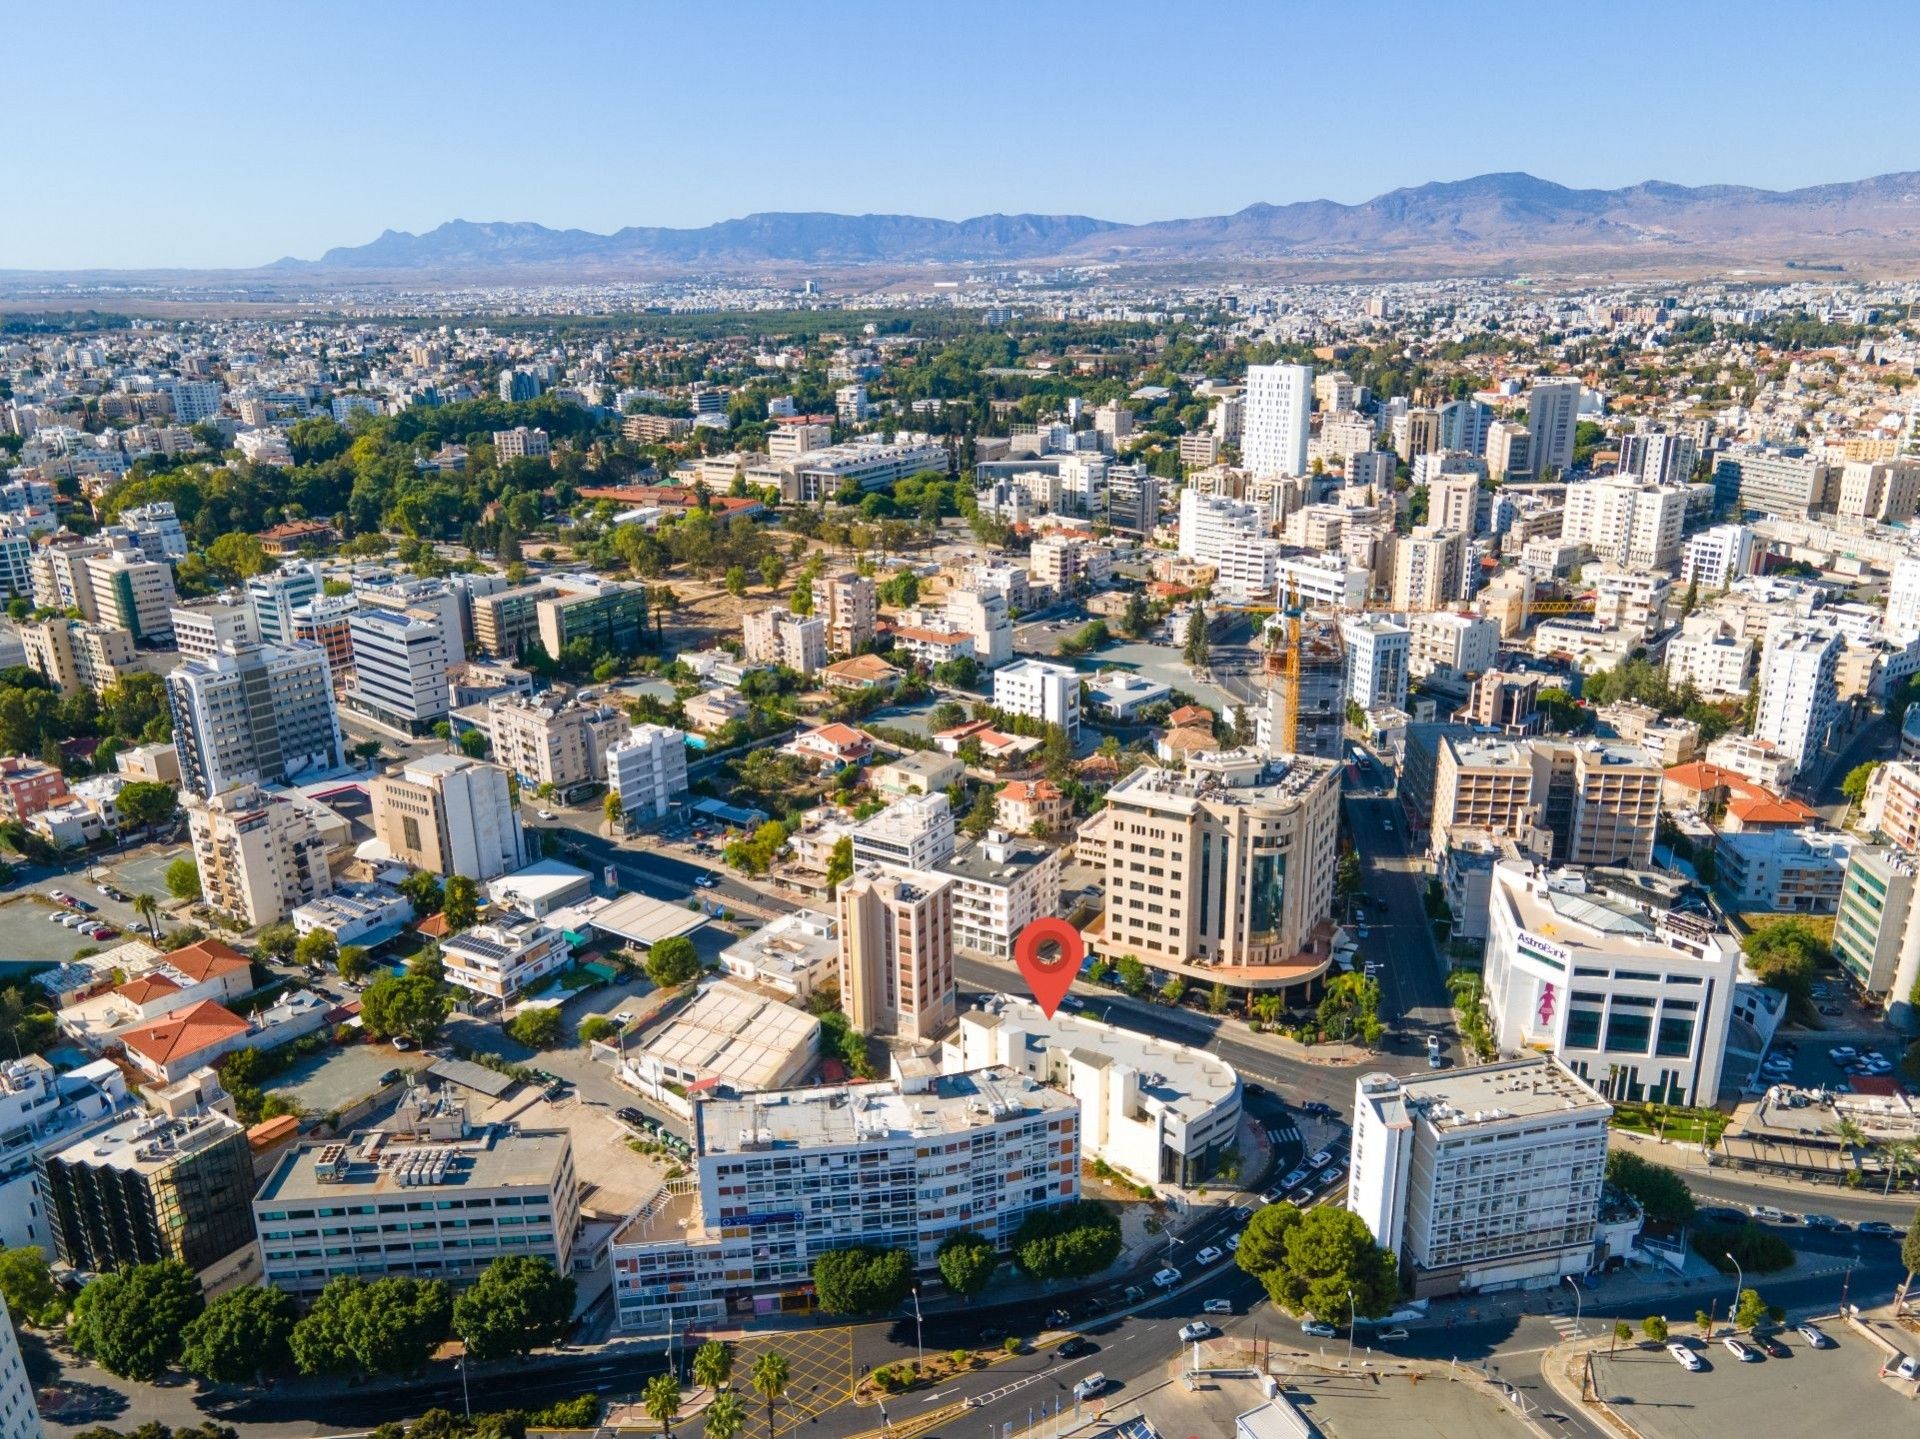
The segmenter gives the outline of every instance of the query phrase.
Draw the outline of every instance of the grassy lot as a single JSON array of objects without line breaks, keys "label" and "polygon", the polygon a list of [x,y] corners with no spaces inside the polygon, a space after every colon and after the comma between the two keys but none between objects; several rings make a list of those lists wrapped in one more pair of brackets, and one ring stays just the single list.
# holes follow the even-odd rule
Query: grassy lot
[{"label": "grassy lot", "polygon": [[1623,1102],[1616,1105],[1612,1123],[1616,1127],[1643,1134],[1659,1136],[1677,1142],[1716,1146],[1732,1117],[1716,1110]]}]

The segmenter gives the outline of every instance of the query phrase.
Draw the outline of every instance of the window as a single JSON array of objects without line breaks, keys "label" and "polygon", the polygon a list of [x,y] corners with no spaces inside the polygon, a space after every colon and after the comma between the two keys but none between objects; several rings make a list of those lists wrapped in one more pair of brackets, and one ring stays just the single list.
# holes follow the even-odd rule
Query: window
[{"label": "window", "polygon": [[1652,1015],[1645,1013],[1617,1010],[1610,1017],[1607,1027],[1605,1048],[1611,1051],[1641,1054],[1646,1053],[1651,1039]]},{"label": "window", "polygon": [[1694,1020],[1692,1016],[1681,1014],[1663,1014],[1659,1024],[1656,1054],[1663,1057],[1687,1057],[1691,1052],[1694,1029]]}]

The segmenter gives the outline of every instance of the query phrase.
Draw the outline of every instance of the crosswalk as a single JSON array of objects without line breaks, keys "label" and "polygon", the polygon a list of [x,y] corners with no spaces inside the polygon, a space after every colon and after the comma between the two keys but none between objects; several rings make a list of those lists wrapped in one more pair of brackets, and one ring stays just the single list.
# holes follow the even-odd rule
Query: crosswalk
[{"label": "crosswalk", "polygon": [[1268,1127],[1267,1136],[1271,1144],[1277,1145],[1300,1142],[1301,1134],[1297,1126],[1288,1125],[1280,1127]]},{"label": "crosswalk", "polygon": [[1573,1316],[1565,1314],[1549,1315],[1549,1321],[1563,1340],[1568,1340],[1586,1337],[1584,1321],[1576,1326]]}]

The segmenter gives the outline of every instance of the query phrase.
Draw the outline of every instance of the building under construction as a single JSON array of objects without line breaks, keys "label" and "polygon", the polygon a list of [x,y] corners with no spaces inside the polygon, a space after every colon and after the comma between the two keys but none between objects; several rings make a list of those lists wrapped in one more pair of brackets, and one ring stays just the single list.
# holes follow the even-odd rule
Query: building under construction
[{"label": "building under construction", "polygon": [[1336,617],[1316,611],[1289,610],[1272,621],[1274,645],[1267,652],[1264,677],[1268,688],[1266,712],[1261,722],[1260,741],[1269,754],[1301,754],[1337,760],[1343,757],[1347,690],[1345,650]]}]

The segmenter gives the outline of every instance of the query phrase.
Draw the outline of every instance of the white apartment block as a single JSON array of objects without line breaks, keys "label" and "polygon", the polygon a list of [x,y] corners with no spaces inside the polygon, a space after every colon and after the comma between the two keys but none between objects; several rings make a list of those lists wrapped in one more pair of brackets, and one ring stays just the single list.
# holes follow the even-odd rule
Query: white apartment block
[{"label": "white apartment block", "polygon": [[238,783],[280,783],[304,774],[339,768],[345,757],[326,655],[316,644],[294,642],[287,645],[246,646],[178,665],[165,678],[184,787],[207,796]]},{"label": "white apartment block", "polygon": [[1043,840],[991,830],[978,841],[940,861],[934,868],[953,881],[953,930],[955,951],[981,958],[1010,960],[1016,939],[1029,922],[1058,913],[1063,851],[1058,846]]},{"label": "white apartment block", "polygon": [[748,664],[781,665],[803,675],[812,675],[825,665],[827,656],[827,626],[825,620],[817,616],[801,617],[777,606],[744,616],[742,621],[743,657]]},{"label": "white apartment block", "polygon": [[906,1077],[883,1083],[776,1091],[701,1101],[692,1106],[696,1191],[663,1208],[646,1210],[616,1233],[610,1253],[617,1328],[637,1333],[724,1322],[729,1315],[801,1304],[810,1293],[814,1257],[852,1242],[906,1250],[921,1273],[933,1273],[938,1246],[953,1233],[973,1231],[1004,1250],[1030,1214],[1080,1198],[1080,1106],[1074,1097],[1007,1069],[989,1069],[957,1074]]},{"label": "white apartment block", "polygon": [[1529,1056],[1500,1063],[1405,1077],[1369,1073],[1358,1080],[1347,1207],[1364,1221],[1378,1243],[1395,1254],[1413,1298],[1552,1286],[1582,1277],[1605,1258],[1600,1219],[1611,1107],[1592,1087],[1551,1056]]},{"label": "white apartment block", "polygon": [[1567,486],[1561,540],[1567,544],[1587,544],[1601,560],[1615,564],[1670,571],[1680,557],[1687,493],[1683,487],[1669,487],[1642,481],[1631,475],[1616,475]]},{"label": "white apartment block", "polygon": [[1276,596],[1292,596],[1304,607],[1352,611],[1364,610],[1372,584],[1372,571],[1350,562],[1340,553],[1286,556],[1275,561],[1273,583]]},{"label": "white apartment block", "polygon": [[1481,673],[1493,668],[1501,636],[1497,622],[1486,617],[1450,610],[1414,613],[1408,619],[1407,674],[1417,679],[1438,673],[1457,677]]},{"label": "white apartment block", "polygon": [[1313,371],[1310,366],[1286,364],[1248,366],[1242,422],[1242,453],[1244,466],[1255,475],[1305,475],[1308,467],[1308,444],[1313,395]]},{"label": "white apartment block", "polygon": [[448,714],[450,703],[448,684],[449,640],[441,623],[422,612],[359,608],[350,615],[349,624],[355,675],[344,695],[344,701],[353,711],[411,736],[425,733]]},{"label": "white apartment block", "polygon": [[25,1366],[13,1321],[4,1301],[0,1298],[0,1439],[44,1439],[44,1430],[36,1405],[34,1388]]},{"label": "white apartment block", "polygon": [[572,960],[571,945],[564,932],[535,919],[511,916],[447,936],[441,946],[446,981],[478,996],[497,1001],[509,1000],[551,973],[565,968]]},{"label": "white apartment block", "polygon": [[1279,540],[1261,537],[1237,536],[1222,547],[1213,563],[1217,566],[1215,589],[1225,599],[1242,600],[1274,597],[1277,591],[1279,568],[1286,546]]},{"label": "white apartment block", "polygon": [[1759,698],[1753,737],[1770,742],[1804,771],[1813,763],[1840,711],[1834,673],[1845,642],[1838,631],[1817,624],[1786,621],[1772,629],[1762,653],[1759,672]]},{"label": "white apartment block", "polygon": [[308,1296],[339,1275],[469,1281],[498,1257],[545,1257],[561,1275],[569,1272],[580,1221],[580,1190],[568,1131],[469,1124],[464,1103],[415,1087],[403,1097],[399,1111],[379,1129],[292,1149],[279,1158],[251,1203],[261,1256],[261,1282]]},{"label": "white apartment block", "polygon": [[491,432],[496,458],[499,462],[549,457],[551,453],[550,437],[544,429],[530,428],[523,425],[509,430]]},{"label": "white apartment block", "polygon": [[327,860],[327,846],[308,810],[296,803],[265,794],[256,784],[244,784],[222,791],[208,800],[190,791],[182,796],[204,899],[208,906],[252,928],[286,921],[296,907],[331,891],[332,879]]},{"label": "white apartment block", "polygon": [[1729,588],[1733,582],[1751,572],[1755,553],[1756,537],[1748,526],[1726,523],[1688,537],[1681,562],[1680,587],[1697,586],[1699,594],[1708,595]]},{"label": "white apartment block", "polygon": [[516,775],[525,789],[547,790],[565,803],[590,786],[607,778],[607,750],[630,729],[626,715],[609,704],[569,703],[550,692],[538,697],[519,694],[497,695],[487,700],[486,726],[495,762]]},{"label": "white apartment block", "polygon": [[1384,615],[1343,616],[1339,624],[1347,655],[1347,697],[1367,712],[1405,707],[1410,664],[1410,628]]},{"label": "white apartment block", "polygon": [[1025,716],[1063,727],[1070,740],[1077,737],[1080,721],[1080,673],[1070,667],[1034,659],[1024,659],[995,671],[993,707],[1007,714]]},{"label": "white apartment block", "polygon": [[1012,657],[1012,627],[1006,595],[1002,591],[978,588],[955,587],[946,594],[943,616],[948,631],[968,636],[973,642],[975,660],[984,668],[990,669],[1006,664]]},{"label": "white apartment block", "polygon": [[686,735],[678,729],[651,723],[634,725],[625,737],[613,743],[606,753],[606,771],[610,791],[621,800],[624,822],[629,826],[667,816],[673,804],[688,788]]},{"label": "white apartment block", "polygon": [[140,1105],[121,1070],[110,1060],[95,1060],[62,1074],[40,1055],[27,1055],[0,1066],[0,1144],[4,1144],[4,1158],[0,1158],[0,1244],[9,1249],[38,1248],[51,1260],[56,1257],[46,1200],[36,1180],[34,1158],[39,1152],[59,1153],[120,1122]]},{"label": "white apartment block", "polygon": [[1218,496],[1203,495],[1190,486],[1181,493],[1179,524],[1180,557],[1202,564],[1218,564],[1225,549],[1236,541],[1263,538],[1269,529],[1267,514],[1258,506]]},{"label": "white apartment block", "polygon": [[1894,561],[1889,582],[1885,620],[1886,633],[1892,639],[1902,642],[1920,635],[1920,555],[1906,553]]},{"label": "white apartment block", "polygon": [[1753,676],[1757,647],[1751,639],[1746,638],[1719,616],[1710,612],[1691,616],[1681,624],[1680,633],[1669,641],[1666,654],[1666,672],[1670,683],[1677,688],[1691,683],[1706,699],[1744,697],[1748,692]]},{"label": "white apartment block", "polygon": [[[1363,415],[1350,411],[1334,410],[1323,417],[1319,439],[1319,455],[1329,467],[1373,449],[1376,437],[1372,422]],[[1353,476],[1347,472],[1350,483]]]},{"label": "white apartment block", "polygon": [[248,604],[209,600],[174,607],[170,613],[171,626],[177,650],[184,659],[207,659],[222,651],[260,642],[254,609]]},{"label": "white apartment block", "polygon": [[1628,631],[1641,638],[1650,638],[1665,626],[1667,607],[1672,596],[1673,582],[1668,573],[1602,564],[1585,572],[1584,583],[1592,587],[1595,594],[1594,622],[1602,626]]},{"label": "white apartment block", "polygon": [[1537,477],[1567,469],[1572,463],[1582,384],[1578,379],[1563,379],[1538,383],[1529,391],[1527,429],[1531,437],[1532,473]]},{"label": "white apartment block", "polygon": [[1528,861],[1498,860],[1493,869],[1484,994],[1496,1041],[1504,1054],[1532,1048],[1553,1054],[1610,1099],[1702,1105],[1717,1097],[1740,962],[1739,947],[1701,917],[1683,911],[1654,916],[1608,895],[1590,891],[1576,871],[1540,875]]},{"label": "white apartment block", "polygon": [[855,865],[885,864],[908,870],[931,870],[954,854],[956,829],[949,799],[943,791],[905,797],[862,822],[852,830],[852,854]]}]

